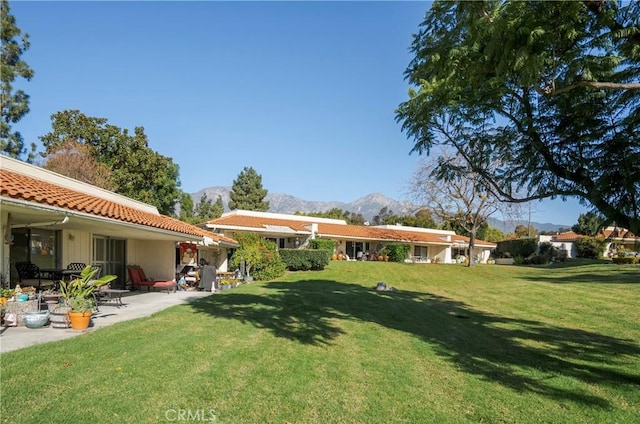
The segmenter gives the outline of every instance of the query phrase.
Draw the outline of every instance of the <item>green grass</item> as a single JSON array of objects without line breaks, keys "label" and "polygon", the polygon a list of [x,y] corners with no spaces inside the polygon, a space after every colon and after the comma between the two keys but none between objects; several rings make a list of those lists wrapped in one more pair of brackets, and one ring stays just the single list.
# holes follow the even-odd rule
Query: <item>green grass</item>
[{"label": "green grass", "polygon": [[[632,423],[640,414],[640,267],[593,263],[539,267],[429,265],[336,261],[323,272],[292,272],[276,282],[250,284],[142,319],[121,323],[76,338],[1,354],[1,420],[6,423],[177,422],[189,420],[225,423],[560,423]],[[378,293],[371,289],[380,280],[399,290]]]}]

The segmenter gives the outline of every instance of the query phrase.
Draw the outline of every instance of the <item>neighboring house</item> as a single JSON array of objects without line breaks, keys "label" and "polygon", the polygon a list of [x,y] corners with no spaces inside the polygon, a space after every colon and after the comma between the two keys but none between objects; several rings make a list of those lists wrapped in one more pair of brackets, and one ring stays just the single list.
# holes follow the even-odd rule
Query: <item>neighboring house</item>
[{"label": "neighboring house", "polygon": [[622,248],[627,251],[633,251],[640,252],[640,236],[637,236],[625,229],[616,227],[608,227],[602,230],[602,233],[607,243],[605,247],[604,256],[607,257],[614,255],[616,251]]},{"label": "neighboring house", "polygon": [[192,242],[198,246],[198,255],[212,264],[226,269],[227,249],[239,246],[233,239],[207,232],[198,227],[158,213],[155,207],[11,158],[0,156],[0,219],[2,239],[0,246],[0,270],[3,283],[11,281],[12,286],[17,280],[15,262],[29,261],[43,268],[63,268],[72,261],[101,266],[104,274],[115,274],[119,278],[113,283],[113,287],[124,287],[127,280],[126,266],[135,264],[143,268],[147,276],[160,280],[175,278],[178,242]]},{"label": "neighboring house", "polygon": [[[457,235],[452,231],[437,230],[396,225],[366,226],[348,225],[345,220],[241,210],[236,210],[224,214],[219,218],[211,220],[202,225],[209,230],[232,239],[239,233],[246,232],[256,233],[275,243],[278,248],[296,248],[306,246],[311,239],[317,238],[335,240],[335,253],[343,253],[353,259],[365,254],[376,254],[388,243],[404,243],[410,246],[410,256],[407,260],[420,262],[435,261],[446,263],[455,262],[458,255],[464,256],[468,247],[469,238]],[[496,244],[476,239],[474,251],[480,262],[486,262],[491,250],[495,248]]]},{"label": "neighboring house", "polygon": [[567,232],[554,235],[540,235],[538,239],[538,244],[542,243],[547,242],[551,243],[556,249],[567,252],[567,258],[573,258],[577,257],[577,250],[575,245],[575,241],[580,237],[580,235],[571,231]]},{"label": "neighboring house", "polygon": [[[603,253],[603,257],[609,257],[615,254],[616,251],[621,248],[628,251],[638,251],[640,248],[640,237],[636,236],[628,230],[616,227],[607,227],[601,231],[598,237],[604,238],[605,242]],[[560,250],[566,250],[568,259],[577,257],[577,252],[575,243],[577,239],[583,236],[572,231],[567,232],[554,235],[543,235],[539,236],[539,243],[545,242],[549,242],[555,247]]]}]

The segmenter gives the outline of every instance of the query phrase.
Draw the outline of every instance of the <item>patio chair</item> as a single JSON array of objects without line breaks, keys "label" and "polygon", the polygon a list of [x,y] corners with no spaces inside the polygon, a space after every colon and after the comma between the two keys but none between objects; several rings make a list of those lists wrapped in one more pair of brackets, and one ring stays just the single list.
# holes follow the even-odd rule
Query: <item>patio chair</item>
[{"label": "patio chair", "polygon": [[42,280],[41,275],[40,268],[36,265],[30,262],[17,262],[15,265],[18,275],[18,279],[20,284],[24,286],[33,286],[39,288],[42,286],[54,286],[55,282],[51,280]]},{"label": "patio chair", "polygon": [[160,281],[147,278],[142,268],[138,266],[132,265],[134,266],[128,266],[127,268],[131,283],[133,288],[147,287],[147,291],[151,291],[151,288],[158,289],[161,291],[167,291],[167,293],[173,292],[177,291],[177,283],[175,280],[167,281]]},{"label": "patio chair", "polygon": [[66,270],[71,271],[77,271],[79,275],[80,273],[86,266],[86,264],[85,263],[81,263],[73,262],[68,264]]}]

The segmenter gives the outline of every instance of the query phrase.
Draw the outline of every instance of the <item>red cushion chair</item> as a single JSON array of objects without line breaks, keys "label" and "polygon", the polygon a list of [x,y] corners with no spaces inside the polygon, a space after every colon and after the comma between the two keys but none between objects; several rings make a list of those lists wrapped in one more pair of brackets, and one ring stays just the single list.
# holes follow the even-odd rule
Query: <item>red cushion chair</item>
[{"label": "red cushion chair", "polygon": [[174,280],[168,281],[148,280],[142,268],[138,266],[128,266],[128,273],[133,287],[136,288],[147,287],[148,292],[153,288],[158,289],[162,291],[166,290],[168,293],[177,291],[177,282]]}]

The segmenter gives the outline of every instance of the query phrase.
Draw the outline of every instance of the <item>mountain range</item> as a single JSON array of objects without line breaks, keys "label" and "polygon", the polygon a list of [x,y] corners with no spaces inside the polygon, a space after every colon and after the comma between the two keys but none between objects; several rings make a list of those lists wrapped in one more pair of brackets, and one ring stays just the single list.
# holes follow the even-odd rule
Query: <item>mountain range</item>
[{"label": "mountain range", "polygon": [[[288,214],[299,212],[307,213],[314,212],[324,212],[336,208],[346,211],[360,214],[369,221],[385,207],[396,215],[405,215],[414,213],[418,207],[409,202],[395,200],[378,193],[372,193],[348,203],[336,201],[313,201],[305,200],[286,194],[269,192],[265,199],[269,204],[269,212]],[[226,211],[230,211],[228,207],[230,187],[215,186],[202,189],[190,195],[196,204],[204,194],[214,202],[221,196]],[[521,224],[525,226],[529,223],[525,220],[513,221],[505,221],[490,217],[489,224],[505,232],[513,232],[516,225]],[[548,223],[531,222],[531,225],[539,231],[556,231],[570,226]]]}]

